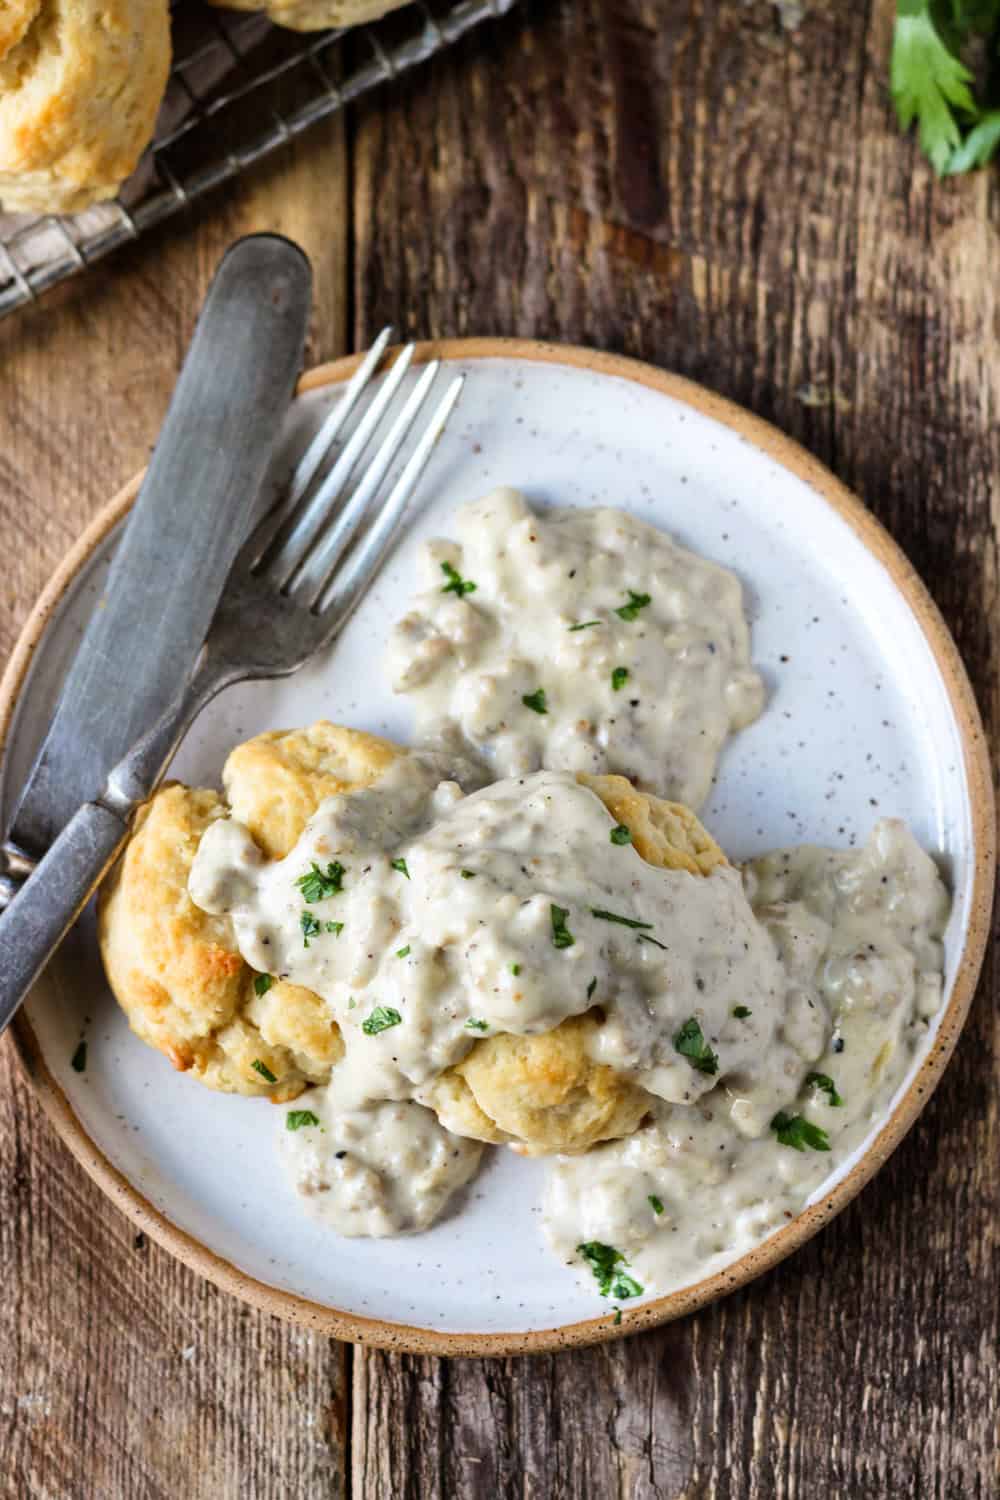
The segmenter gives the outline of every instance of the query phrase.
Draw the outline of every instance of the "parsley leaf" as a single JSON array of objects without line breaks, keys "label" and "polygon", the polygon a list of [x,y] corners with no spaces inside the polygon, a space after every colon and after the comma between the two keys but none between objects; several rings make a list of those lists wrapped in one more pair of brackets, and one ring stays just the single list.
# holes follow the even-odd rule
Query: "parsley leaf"
[{"label": "parsley leaf", "polygon": [[817,1072],[810,1072],[805,1079],[806,1085],[812,1085],[819,1091],[826,1092],[831,1106],[837,1107],[842,1106],[844,1102],[837,1089],[834,1080],[828,1075]]},{"label": "parsley leaf", "polygon": [[552,931],[552,940],[555,947],[559,949],[564,949],[574,945],[575,940],[565,923],[570,911],[553,904],[550,908],[550,915]]},{"label": "parsley leaf", "polygon": [[257,996],[261,996],[267,993],[274,983],[273,977],[268,974],[256,974],[253,983],[254,991]]},{"label": "parsley leaf", "polygon": [[599,626],[602,622],[599,620],[595,619],[578,623],[568,627],[570,633],[583,630],[590,627]]},{"label": "parsley leaf", "polygon": [[516,977],[521,973],[522,967],[520,963],[510,963],[510,971],[512,975]]},{"label": "parsley leaf", "polygon": [[917,121],[921,147],[939,175],[947,171],[953,155],[962,143],[964,122],[975,122],[979,112],[969,85],[974,77],[962,61],[958,51],[970,28],[969,18],[958,14],[959,25],[948,25],[940,0],[898,0],[890,69],[890,88],[901,127],[906,130]]},{"label": "parsley leaf", "polygon": [[294,1132],[304,1127],[317,1126],[321,1123],[316,1114],[309,1110],[291,1110],[286,1116],[286,1130]]},{"label": "parsley leaf", "polygon": [[611,1246],[594,1241],[580,1244],[575,1248],[588,1264],[598,1284],[599,1293],[603,1296],[611,1296],[621,1300],[642,1294],[643,1289],[633,1278],[616,1267],[628,1264],[622,1252]]},{"label": "parsley leaf", "polygon": [[467,869],[463,869],[460,871],[461,877],[465,880],[470,880],[476,878],[476,872]]},{"label": "parsley leaf", "polygon": [[316,862],[312,862],[310,871],[298,878],[294,883],[301,890],[303,899],[308,903],[313,903],[330,897],[341,892],[345,868],[338,862],[328,863],[325,874]]},{"label": "parsley leaf", "polygon": [[339,921],[328,921],[324,923],[324,930],[339,937],[344,928],[344,923]]},{"label": "parsley leaf", "polygon": [[402,874],[409,880],[410,876],[405,858],[399,858],[391,861],[391,868],[396,871]]},{"label": "parsley leaf", "polygon": [[394,1007],[377,1006],[363,1022],[361,1029],[365,1035],[374,1036],[385,1030],[400,1024],[402,1020],[401,1014]]},{"label": "parsley leaf", "polygon": [[669,946],[661,942],[651,935],[641,931],[638,935],[638,941],[649,943],[664,951],[669,951]]},{"label": "parsley leaf", "polygon": [[397,950],[396,951],[395,956],[400,959],[404,958],[409,955],[411,950],[410,945],[406,945]]},{"label": "parsley leaf", "polygon": [[85,1071],[87,1062],[87,1044],[86,1040],[81,1040],[75,1050],[71,1059],[71,1066],[74,1071],[81,1074]]},{"label": "parsley leaf", "polygon": [[776,1131],[778,1142],[802,1152],[809,1148],[819,1151],[827,1151],[831,1149],[827,1133],[821,1128],[809,1122],[801,1115],[791,1116],[782,1110],[772,1118],[771,1128]]},{"label": "parsley leaf", "polygon": [[319,921],[311,912],[303,911],[300,917],[300,925],[303,936],[303,946],[308,949],[310,945],[310,938],[318,935],[321,931],[321,925]]},{"label": "parsley leaf", "polygon": [[452,592],[461,597],[476,590],[477,586],[475,582],[463,579],[457,569],[449,561],[441,562],[441,570],[449,581],[443,586],[441,591],[445,593]]},{"label": "parsley leaf", "polygon": [[648,1196],[648,1201],[656,1215],[662,1215],[664,1211],[664,1206],[662,1200],[656,1195],[652,1194]]},{"label": "parsley leaf", "polygon": [[465,1024],[467,1029],[471,1029],[483,1032],[489,1031],[489,1023],[482,1019],[468,1018]]},{"label": "parsley leaf", "polygon": [[629,588],[629,602],[614,611],[623,621],[631,622],[636,619],[640,611],[651,603],[651,595],[644,593],[637,593]]},{"label": "parsley leaf", "polygon": [[548,711],[547,707],[545,690],[541,688],[532,693],[522,696],[522,703],[527,707],[540,715],[547,715]]},{"label": "parsley leaf", "polygon": [[593,917],[633,929],[642,930],[648,930],[652,928],[653,924],[615,914],[607,910],[591,908],[591,913]]},{"label": "parsley leaf", "polygon": [[259,1059],[253,1059],[251,1066],[267,1083],[272,1084],[277,1083],[277,1078],[269,1068]]},{"label": "parsley leaf", "polygon": [[629,672],[627,668],[621,666],[614,669],[611,678],[611,682],[613,691],[619,691],[629,679]]},{"label": "parsley leaf", "polygon": [[752,1015],[752,1010],[744,1005],[739,1005],[733,1008],[732,1015],[738,1019],[746,1019]]},{"label": "parsley leaf", "polygon": [[984,112],[975,126],[969,132],[960,146],[952,153],[943,171],[944,175],[956,175],[988,164],[996,154],[1000,141],[1000,109],[995,108]]},{"label": "parsley leaf", "polygon": [[707,1075],[715,1075],[718,1071],[718,1056],[712,1050],[704,1036],[697,1018],[691,1016],[680,1028],[673,1038],[675,1050],[681,1055],[688,1059],[696,1070]]},{"label": "parsley leaf", "polygon": [[592,998],[597,986],[597,979],[595,975],[588,985],[586,993],[588,1000]]},{"label": "parsley leaf", "polygon": [[612,829],[610,833],[610,843],[620,846],[632,844],[632,835],[630,830],[626,825],[620,824]]}]

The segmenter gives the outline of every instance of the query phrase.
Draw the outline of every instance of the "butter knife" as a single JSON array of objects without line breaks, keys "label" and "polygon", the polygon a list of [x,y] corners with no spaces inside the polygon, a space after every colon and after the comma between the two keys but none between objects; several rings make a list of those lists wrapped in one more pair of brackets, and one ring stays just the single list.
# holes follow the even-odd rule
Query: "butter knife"
[{"label": "butter knife", "polygon": [[146,475],[114,557],[103,596],[93,614],[62,689],[55,715],[22,795],[4,850],[9,875],[23,875],[46,851],[79,807],[96,796],[110,771],[169,704],[195,663],[235,556],[249,528],[255,503],[302,365],[311,298],[311,269],[303,251],[282,236],[258,233],[238,241],[226,253],[211,284]]}]

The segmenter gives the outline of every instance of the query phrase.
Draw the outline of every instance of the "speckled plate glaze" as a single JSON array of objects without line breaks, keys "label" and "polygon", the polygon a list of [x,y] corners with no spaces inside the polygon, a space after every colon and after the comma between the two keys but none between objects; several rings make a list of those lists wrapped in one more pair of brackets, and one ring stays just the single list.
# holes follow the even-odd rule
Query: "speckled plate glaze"
[{"label": "speckled plate glaze", "polygon": [[[556,1262],[541,1241],[538,1204],[545,1165],[496,1151],[458,1212],[423,1235],[388,1241],[337,1240],[301,1213],[275,1162],[273,1114],[264,1103],[210,1094],[133,1038],[103,982],[90,920],[85,918],[37,988],[13,1030],[15,1046],[56,1128],[89,1173],[136,1223],[205,1276],[260,1307],[346,1338],[400,1348],[458,1354],[536,1351],[609,1338],[682,1315],[769,1268],[822,1226],[875,1173],[910,1125],[942,1072],[966,1014],[984,949],[993,886],[994,824],[989,762],[973,697],[952,641],[922,585],[888,536],[828,472],[776,431],[698,387],[640,364],[592,352],[530,343],[476,340],[422,347],[418,360],[439,354],[468,375],[463,401],[428,470],[412,527],[331,656],[284,683],[242,686],[222,696],[188,736],[171,773],[188,781],[215,784],[230,745],[267,727],[300,725],[323,716],[406,740],[410,726],[407,705],[389,693],[377,665],[388,630],[415,588],[415,551],[424,538],[449,532],[453,509],[501,482],[517,485],[538,503],[625,506],[742,575],[753,620],[754,658],[766,676],[771,698],[765,715],[726,752],[705,821],[737,859],[796,840],[852,844],[883,814],[900,815],[944,862],[956,896],[947,939],[947,1004],[886,1121],[795,1221],[721,1273],[675,1293],[629,1306],[617,1328],[598,1297]],[[59,570],[30,619],[0,688],[0,731],[5,743],[5,816],[48,720],[62,672],[101,589],[117,526],[135,492],[135,482],[111,502]],[[287,467],[356,365],[347,359],[305,377],[276,475]],[[81,1038],[88,1040],[87,1071],[75,1074],[70,1060]]]}]

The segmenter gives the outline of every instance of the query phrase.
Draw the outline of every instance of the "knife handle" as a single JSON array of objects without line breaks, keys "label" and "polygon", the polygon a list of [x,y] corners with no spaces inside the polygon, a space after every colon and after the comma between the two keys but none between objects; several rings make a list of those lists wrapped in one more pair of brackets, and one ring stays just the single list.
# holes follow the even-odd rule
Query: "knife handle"
[{"label": "knife handle", "polygon": [[98,803],[83,804],[0,917],[0,1035],[4,1030],[126,840],[129,828],[118,815]]}]

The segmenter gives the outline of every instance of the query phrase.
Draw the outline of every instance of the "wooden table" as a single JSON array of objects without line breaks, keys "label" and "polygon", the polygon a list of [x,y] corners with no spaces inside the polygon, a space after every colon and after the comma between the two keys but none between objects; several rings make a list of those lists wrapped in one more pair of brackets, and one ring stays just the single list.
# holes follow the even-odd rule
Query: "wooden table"
[{"label": "wooden table", "polygon": [[[886,89],[891,0],[807,0],[804,24],[784,34],[764,0],[537,0],[404,83],[323,127],[203,207],[0,327],[0,552],[4,559],[0,646],[6,653],[46,576],[98,506],[148,455],[209,275],[225,245],[243,231],[272,227],[300,239],[315,262],[318,290],[309,354],[315,361],[364,344],[386,320],[412,335],[533,334],[631,353],[691,376],[778,424],[830,465],[885,522],[927,580],[965,655],[987,720],[996,723],[1000,669],[996,519],[1000,454],[1000,199],[995,172],[941,185],[896,128]],[[906,1142],[862,1197],[800,1254],[736,1296],[662,1331],[587,1352],[531,1359],[446,1361],[357,1351],[259,1315],[206,1285],[133,1230],[68,1157],[0,1048],[0,1492],[17,1500],[213,1500],[341,1496],[425,1500],[481,1495],[556,1500],[891,1497],[960,1500],[996,1495],[1000,1148],[990,968],[945,1081]]]}]

